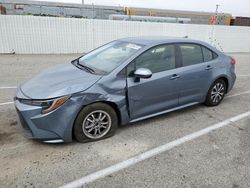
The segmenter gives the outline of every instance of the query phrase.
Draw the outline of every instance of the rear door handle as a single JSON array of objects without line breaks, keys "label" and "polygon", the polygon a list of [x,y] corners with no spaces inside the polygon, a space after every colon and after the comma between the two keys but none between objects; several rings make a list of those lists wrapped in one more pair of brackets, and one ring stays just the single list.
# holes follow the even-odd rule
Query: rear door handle
[{"label": "rear door handle", "polygon": [[205,70],[209,70],[213,69],[213,67],[209,65],[205,68]]},{"label": "rear door handle", "polygon": [[170,77],[170,80],[174,80],[180,78],[180,75],[174,74]]}]

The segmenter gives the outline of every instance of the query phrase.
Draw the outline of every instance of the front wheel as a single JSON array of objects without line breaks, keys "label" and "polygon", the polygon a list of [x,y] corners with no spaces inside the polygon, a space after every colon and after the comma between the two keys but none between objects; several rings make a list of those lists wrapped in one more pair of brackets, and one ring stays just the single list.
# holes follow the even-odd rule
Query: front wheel
[{"label": "front wheel", "polygon": [[117,115],[113,108],[110,106],[104,103],[96,103],[85,107],[81,110],[76,119],[74,127],[74,135],[76,140],[80,142],[87,142],[94,141],[106,138],[113,136],[118,126],[118,120]]},{"label": "front wheel", "polygon": [[226,84],[224,80],[223,79],[219,79],[215,81],[211,86],[208,92],[205,103],[208,106],[216,106],[220,104],[220,103],[223,99],[226,93]]}]

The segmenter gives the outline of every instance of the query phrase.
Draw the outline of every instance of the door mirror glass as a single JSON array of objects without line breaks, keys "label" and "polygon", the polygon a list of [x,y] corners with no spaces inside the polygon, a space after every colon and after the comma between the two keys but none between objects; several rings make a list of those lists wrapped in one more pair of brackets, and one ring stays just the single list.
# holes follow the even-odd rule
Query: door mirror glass
[{"label": "door mirror glass", "polygon": [[134,72],[134,76],[137,78],[142,78],[146,79],[151,77],[152,75],[152,73],[149,69],[145,68],[139,68]]}]

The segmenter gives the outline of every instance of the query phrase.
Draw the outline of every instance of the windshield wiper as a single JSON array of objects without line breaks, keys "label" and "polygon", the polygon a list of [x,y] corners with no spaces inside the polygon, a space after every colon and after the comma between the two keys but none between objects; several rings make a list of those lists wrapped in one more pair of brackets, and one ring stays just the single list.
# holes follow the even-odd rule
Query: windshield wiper
[{"label": "windshield wiper", "polygon": [[77,66],[78,65],[82,67],[87,70],[87,71],[91,73],[95,73],[95,70],[85,65],[83,65],[78,62]]},{"label": "windshield wiper", "polygon": [[[83,68],[89,72],[91,73],[95,73],[95,70],[85,65],[80,64],[78,59],[75,60],[71,62],[73,63],[77,66]],[[77,63],[74,63],[75,62]]]}]

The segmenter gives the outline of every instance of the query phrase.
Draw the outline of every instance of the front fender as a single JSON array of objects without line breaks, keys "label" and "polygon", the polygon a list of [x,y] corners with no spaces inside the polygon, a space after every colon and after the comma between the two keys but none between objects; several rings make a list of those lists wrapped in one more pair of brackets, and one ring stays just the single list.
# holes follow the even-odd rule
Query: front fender
[{"label": "front fender", "polygon": [[[90,88],[86,91],[78,94],[83,97],[82,98],[82,109],[85,106],[98,102],[102,102],[110,104],[110,103],[116,106],[116,109],[115,109],[120,116],[120,121],[121,125],[123,125],[129,122],[129,118],[127,101],[126,88],[126,80],[123,78],[114,78],[113,80],[109,80],[105,82],[101,82],[97,83]],[[80,109],[78,113],[79,113],[81,109]]]}]

